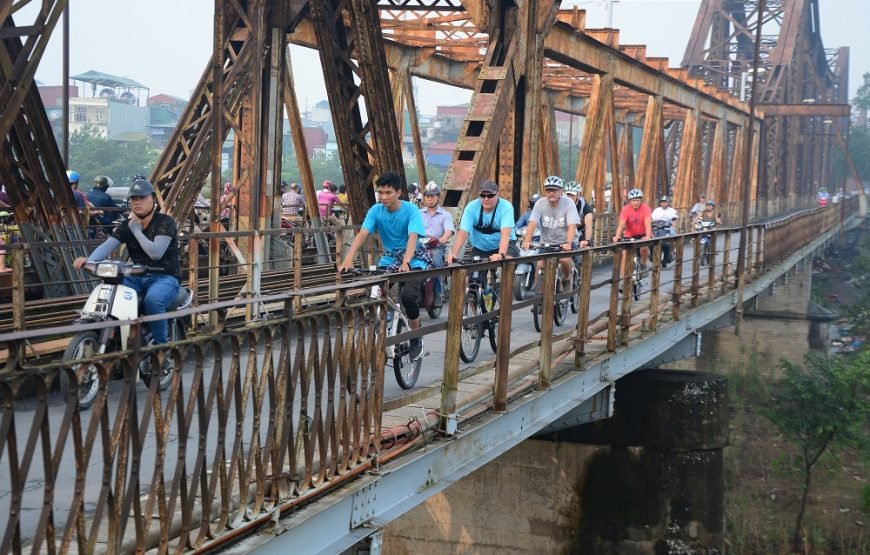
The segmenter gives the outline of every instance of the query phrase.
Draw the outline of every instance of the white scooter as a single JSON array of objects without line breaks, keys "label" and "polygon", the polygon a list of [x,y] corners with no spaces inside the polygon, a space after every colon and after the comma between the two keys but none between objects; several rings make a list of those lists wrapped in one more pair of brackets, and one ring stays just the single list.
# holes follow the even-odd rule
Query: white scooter
[{"label": "white scooter", "polygon": [[[145,274],[150,270],[144,266],[109,260],[101,262],[86,262],[83,268],[97,277],[101,278],[103,283],[97,286],[90,295],[75,324],[137,319],[139,315],[139,299],[135,290],[122,284],[124,277]],[[107,327],[100,330],[81,331],[71,339],[63,355],[64,360],[81,360],[111,352],[123,351],[127,348],[130,331],[129,325]],[[99,387],[98,364],[90,363],[78,381],[78,401],[80,409],[88,409],[95,401]],[[170,350],[161,366],[158,385],[162,391],[171,384],[174,365]],[[167,308],[167,312],[188,307],[192,301],[192,293],[188,288],[181,287],[175,301]],[[184,339],[184,325],[180,319],[169,317],[168,335],[170,343]],[[76,364],[71,367],[72,372],[64,371],[60,373],[60,388],[66,399],[71,389],[70,377],[78,373],[82,365]],[[138,375],[148,387],[152,374],[152,356],[145,356],[139,363]]]},{"label": "white scooter", "polygon": [[[535,293],[536,289],[536,277],[535,264],[532,262],[525,262],[519,261],[515,267],[515,274],[513,291],[514,297],[518,302],[532,297]],[[525,251],[522,247],[523,240],[527,227],[516,228],[517,241],[516,245],[519,251],[520,257],[526,257],[536,255],[538,251],[534,248]],[[536,229],[532,238],[532,243],[538,242],[540,235],[540,231]]]}]

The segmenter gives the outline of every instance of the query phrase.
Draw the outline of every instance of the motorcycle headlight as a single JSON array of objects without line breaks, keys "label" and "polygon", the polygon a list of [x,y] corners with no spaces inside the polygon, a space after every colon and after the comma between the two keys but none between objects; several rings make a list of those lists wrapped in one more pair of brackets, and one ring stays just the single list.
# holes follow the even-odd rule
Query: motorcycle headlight
[{"label": "motorcycle headlight", "polygon": [[117,265],[109,263],[102,263],[98,264],[94,273],[97,277],[104,278],[114,278],[118,277],[119,273],[119,269]]}]

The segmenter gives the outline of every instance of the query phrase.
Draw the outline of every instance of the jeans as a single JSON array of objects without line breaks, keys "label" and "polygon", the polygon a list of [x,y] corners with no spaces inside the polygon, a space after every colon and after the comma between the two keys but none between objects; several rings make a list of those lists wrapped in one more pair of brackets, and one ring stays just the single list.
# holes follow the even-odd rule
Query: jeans
[{"label": "jeans", "polygon": [[[123,284],[135,290],[141,301],[146,315],[162,314],[167,312],[167,308],[177,297],[180,287],[179,281],[175,276],[163,275],[145,275],[124,277]],[[168,343],[168,320],[163,320],[149,322],[149,327],[155,344]]]},{"label": "jeans", "polygon": [[[440,246],[433,247],[429,249],[430,256],[432,257],[432,268],[440,268],[445,266],[445,245],[438,245]],[[435,277],[433,290],[436,296],[443,293],[443,289],[442,281],[440,277]]]}]

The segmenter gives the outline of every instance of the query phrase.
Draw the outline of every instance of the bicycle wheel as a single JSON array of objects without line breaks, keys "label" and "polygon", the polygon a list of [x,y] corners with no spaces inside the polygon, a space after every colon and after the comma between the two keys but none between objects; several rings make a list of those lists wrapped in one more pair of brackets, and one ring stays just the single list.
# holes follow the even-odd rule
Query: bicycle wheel
[{"label": "bicycle wheel", "polygon": [[[539,300],[532,306],[532,310],[534,327],[537,332],[541,332],[541,322],[542,308]],[[534,294],[538,295],[541,291],[540,283],[542,278],[539,274],[535,280],[536,286],[534,290]]]},{"label": "bicycle wheel", "polygon": [[576,267],[572,268],[571,285],[572,289],[574,293],[570,298],[570,306],[572,313],[576,314],[579,310],[580,302],[580,288],[579,290],[580,280],[579,273],[576,268]]},{"label": "bicycle wheel", "polygon": [[[482,337],[482,323],[477,323],[469,325],[463,324],[461,333],[460,350],[460,357],[464,362],[469,363],[475,360],[478,354]],[[463,304],[463,319],[476,316],[480,313],[476,294],[469,291],[466,295]]]},{"label": "bicycle wheel", "polygon": [[633,300],[638,301],[642,292],[643,282],[643,278],[642,267],[639,258],[635,258],[634,267],[634,273],[632,277],[632,286]]},{"label": "bicycle wheel", "polygon": [[[411,389],[415,385],[420,373],[422,362],[422,357],[414,361],[411,361],[410,354],[410,340],[396,345],[395,356],[392,363],[394,372],[397,382],[402,389]],[[406,324],[403,318],[398,318],[396,334],[402,334],[405,330]]]},{"label": "bicycle wheel", "polygon": [[[498,321],[497,314],[496,317],[491,320],[487,321],[489,341],[490,346],[493,353],[497,352]],[[498,298],[496,297],[493,306],[493,312],[498,311]]]},{"label": "bicycle wheel", "polygon": [[[559,326],[563,324],[567,316],[569,301],[568,299],[562,299],[554,301],[554,310],[553,317],[555,326]],[[562,280],[559,272],[558,271],[555,283],[555,293],[558,295],[564,292],[562,285]]]}]

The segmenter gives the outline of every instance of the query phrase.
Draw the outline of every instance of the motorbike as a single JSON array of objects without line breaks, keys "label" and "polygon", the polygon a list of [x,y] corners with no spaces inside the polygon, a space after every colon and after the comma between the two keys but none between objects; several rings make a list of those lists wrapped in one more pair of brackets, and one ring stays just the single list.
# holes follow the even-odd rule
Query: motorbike
[{"label": "motorbike", "polygon": [[[700,241],[702,248],[702,253],[701,264],[706,265],[711,262],[710,244],[711,234],[707,233],[702,235]],[[695,232],[710,232],[716,227],[716,222],[707,220],[698,220],[695,224]]]},{"label": "motorbike", "polygon": [[[518,302],[533,297],[536,291],[536,277],[535,264],[532,262],[524,262],[520,261],[516,265],[513,291],[514,297]],[[525,251],[522,247],[523,239],[527,230],[526,226],[516,229],[517,240],[516,244],[521,258],[536,255],[538,250],[534,248]],[[537,242],[541,236],[537,229],[532,238],[532,243]]]},{"label": "motorbike", "polygon": [[[424,280],[422,287],[422,302],[420,308],[425,309],[430,318],[436,319],[441,315],[444,299],[444,283],[440,289],[440,292],[436,292],[435,283],[442,281],[438,275]],[[417,240],[420,245],[429,250],[431,256],[431,251],[435,248],[439,247],[439,239],[424,237]]]},{"label": "motorbike", "polygon": [[[672,236],[673,222],[677,219],[675,218],[671,220],[663,219],[659,219],[652,222],[652,226],[653,236],[656,238]],[[662,267],[666,268],[671,261],[670,247],[669,242],[662,242]]]},{"label": "motorbike", "polygon": [[[82,268],[102,280],[89,296],[79,317],[72,324],[77,324],[137,319],[141,313],[137,291],[122,284],[124,277],[145,274],[154,270],[143,266],[117,261],[108,260],[101,262],[87,262]],[[130,331],[129,325],[107,327],[100,330],[79,331],[70,341],[63,355],[63,360],[82,360],[97,355],[127,350]],[[99,387],[99,369],[96,363],[90,363],[78,381],[78,402],[80,409],[87,409],[95,402]],[[184,321],[171,315],[173,311],[185,308],[191,304],[193,296],[189,289],[181,287],[175,300],[167,309],[169,342],[175,342],[184,339]],[[161,365],[157,376],[160,390],[166,389],[171,383],[175,365],[170,351]],[[138,377],[150,388],[156,356],[144,356],[139,363]],[[66,371],[60,373],[60,388],[65,398],[74,386],[72,375],[80,373],[80,364],[71,365],[72,372]],[[151,333],[145,333],[143,345],[149,341]]]}]

